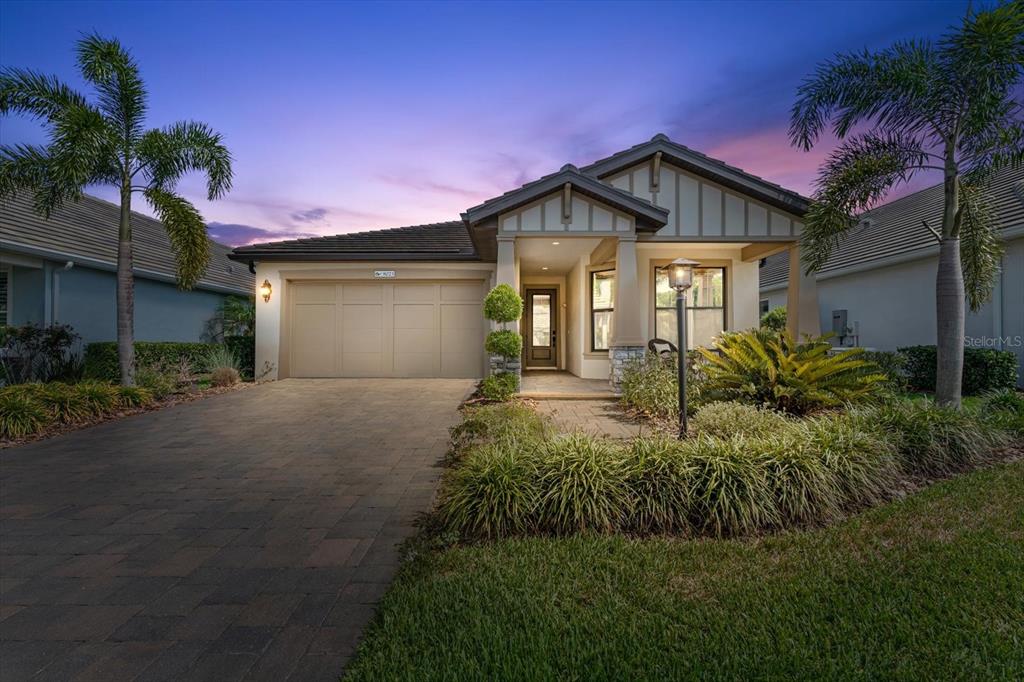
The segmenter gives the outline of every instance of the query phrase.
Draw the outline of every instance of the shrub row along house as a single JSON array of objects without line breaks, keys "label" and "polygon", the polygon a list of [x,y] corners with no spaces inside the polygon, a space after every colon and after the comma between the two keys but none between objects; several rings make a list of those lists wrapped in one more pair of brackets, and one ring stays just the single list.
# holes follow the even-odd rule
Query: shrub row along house
[{"label": "shrub row along house", "polygon": [[[837,331],[836,343],[889,350],[912,345],[935,344],[935,281],[938,258],[937,242],[925,225],[937,226],[942,219],[943,185],[936,185],[880,206],[860,216],[858,226],[842,240],[824,267],[817,273],[818,311],[823,329]],[[1024,365],[1024,168],[1005,168],[991,179],[992,207],[999,222],[1005,249],[1001,268],[991,300],[978,311],[968,312],[965,333],[967,347],[1007,350],[1017,354],[1018,368]],[[760,272],[761,312],[787,305],[789,294],[789,261],[782,255],[766,257]],[[1018,384],[1024,387],[1024,376],[1018,371]]]},{"label": "shrub row along house", "polygon": [[[118,237],[119,207],[90,195],[65,204],[46,219],[33,210],[31,196],[23,194],[0,207],[0,326],[68,324],[81,336],[84,343],[115,340],[116,332],[115,278]],[[198,341],[226,296],[252,297],[255,278],[244,265],[228,260],[229,247],[212,242],[211,261],[205,274],[191,291],[180,290],[175,283],[175,258],[165,229],[157,220],[134,212],[132,218],[135,264],[135,339],[143,341]]]},{"label": "shrub row along house", "polygon": [[236,247],[230,258],[255,266],[257,285],[268,285],[257,303],[256,366],[273,365],[277,377],[479,377],[487,372],[488,360],[481,349],[486,331],[480,305],[489,287],[508,283],[525,298],[523,365],[528,368],[559,368],[584,378],[609,379],[616,385],[625,360],[643,353],[650,338],[676,339],[674,296],[661,269],[674,258],[685,257],[700,262],[689,297],[689,346],[705,344],[722,331],[757,326],[759,261],[770,254],[785,253],[789,267],[790,329],[799,334],[820,332],[814,281],[799,270],[799,240],[808,203],[805,197],[656,135],[653,139],[579,169],[571,165],[463,212],[459,221]]}]

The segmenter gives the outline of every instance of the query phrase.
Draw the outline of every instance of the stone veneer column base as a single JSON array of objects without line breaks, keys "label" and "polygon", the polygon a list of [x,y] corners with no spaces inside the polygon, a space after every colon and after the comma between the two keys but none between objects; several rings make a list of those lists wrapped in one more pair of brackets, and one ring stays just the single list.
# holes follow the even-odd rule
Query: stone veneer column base
[{"label": "stone veneer column base", "polygon": [[521,390],[522,382],[522,365],[520,360],[508,360],[503,371],[503,367],[504,357],[492,354],[489,358],[489,374],[492,375],[506,371],[516,375],[517,391]]},{"label": "stone veneer column base", "polygon": [[616,394],[621,394],[621,381],[624,370],[630,361],[636,358],[642,358],[646,352],[646,346],[616,346],[609,349],[610,372],[610,376],[609,380],[612,391]]}]

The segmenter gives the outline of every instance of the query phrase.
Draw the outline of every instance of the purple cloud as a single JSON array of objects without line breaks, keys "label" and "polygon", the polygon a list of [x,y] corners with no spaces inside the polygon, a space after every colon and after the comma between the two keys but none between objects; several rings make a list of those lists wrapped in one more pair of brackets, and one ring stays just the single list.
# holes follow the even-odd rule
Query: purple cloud
[{"label": "purple cloud", "polygon": [[266,229],[245,224],[212,222],[207,225],[209,235],[214,241],[231,246],[239,246],[262,242],[311,237],[317,236],[316,234],[285,229],[278,230]]},{"label": "purple cloud", "polygon": [[297,222],[317,222],[325,218],[328,212],[326,208],[313,208],[311,209],[297,211],[290,214],[291,219]]}]

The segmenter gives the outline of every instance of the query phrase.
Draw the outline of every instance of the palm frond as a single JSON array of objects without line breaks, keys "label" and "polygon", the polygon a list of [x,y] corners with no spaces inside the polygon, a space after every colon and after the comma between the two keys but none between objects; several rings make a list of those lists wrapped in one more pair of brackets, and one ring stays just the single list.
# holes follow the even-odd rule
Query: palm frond
[{"label": "palm frond", "polygon": [[84,97],[54,77],[45,75],[31,70],[11,68],[0,69],[0,116],[12,113],[22,114],[41,119],[49,119],[70,108],[85,108],[90,106]]},{"label": "palm frond", "polygon": [[974,311],[978,310],[990,299],[1001,265],[1004,247],[998,233],[998,219],[985,187],[961,181],[959,194],[960,210],[960,246],[965,290],[970,307]]},{"label": "palm frond", "polygon": [[158,218],[163,224],[168,233],[176,261],[176,269],[179,286],[183,289],[191,289],[205,272],[210,260],[210,241],[206,231],[206,226],[198,210],[184,198],[156,188],[150,188],[145,191],[145,195]]},{"label": "palm frond", "polygon": [[196,171],[204,173],[207,177],[208,199],[213,200],[222,196],[230,189],[232,180],[232,161],[230,153],[222,142],[222,137],[205,124],[189,121],[176,123],[161,130],[150,130],[142,136],[138,147],[139,167],[149,175],[152,185],[166,191],[173,191],[178,180],[186,173]]},{"label": "palm frond", "polygon": [[92,34],[81,39],[76,46],[78,65],[83,77],[95,86],[99,94],[100,108],[128,138],[137,139],[141,134],[147,108],[147,92],[138,67],[130,53],[115,39],[108,39]]}]

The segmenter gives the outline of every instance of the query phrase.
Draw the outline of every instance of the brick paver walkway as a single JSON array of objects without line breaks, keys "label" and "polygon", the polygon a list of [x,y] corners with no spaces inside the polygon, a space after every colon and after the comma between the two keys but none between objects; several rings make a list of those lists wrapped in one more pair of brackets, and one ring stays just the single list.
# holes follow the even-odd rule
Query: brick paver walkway
[{"label": "brick paver walkway", "polygon": [[450,425],[457,421],[456,407],[474,383],[466,380],[286,380],[108,423],[0,452],[0,679],[105,680],[336,680],[398,565],[398,544],[414,532],[413,520],[432,503]]},{"label": "brick paver walkway", "polygon": [[545,400],[536,401],[538,413],[550,416],[556,427],[563,432],[582,431],[591,435],[620,439],[630,439],[642,434],[652,433],[652,428],[625,415],[615,400]]}]

